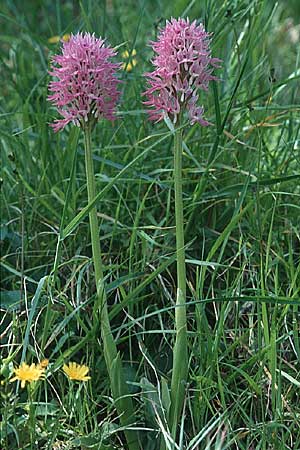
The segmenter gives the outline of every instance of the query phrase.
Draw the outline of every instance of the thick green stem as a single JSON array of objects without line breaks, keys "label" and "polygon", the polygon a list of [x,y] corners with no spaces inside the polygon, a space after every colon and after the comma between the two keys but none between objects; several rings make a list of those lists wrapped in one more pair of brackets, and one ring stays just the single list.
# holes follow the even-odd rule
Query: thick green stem
[{"label": "thick green stem", "polygon": [[[104,350],[104,355],[109,376],[113,396],[122,426],[126,427],[134,421],[134,411],[131,397],[129,395],[128,387],[125,381],[122,366],[120,355],[117,351],[117,348],[111,330],[105,292],[103,284],[103,272],[99,234],[97,211],[95,206],[89,214],[93,261],[95,274],[95,279],[100,308],[101,308],[101,331]],[[88,123],[84,129],[85,156],[88,198],[89,203],[96,197],[94,169],[91,146],[91,128]],[[129,450],[139,450],[137,433],[131,430],[126,430],[125,434]]]},{"label": "thick green stem", "polygon": [[[98,291],[98,284],[103,278],[103,272],[101,258],[101,254],[99,236],[97,213],[96,206],[89,213],[90,228],[92,248],[93,259],[95,275],[96,282]],[[96,195],[95,182],[94,169],[91,146],[91,131],[89,126],[87,125],[84,131],[85,145],[85,154],[86,174],[87,182],[88,198],[88,202],[91,202]]]},{"label": "thick green stem", "polygon": [[175,315],[176,338],[173,353],[173,365],[171,385],[171,404],[169,421],[173,438],[176,439],[176,432],[183,406],[184,401],[188,368],[187,335],[186,302],[186,271],[185,260],[184,237],[183,210],[182,187],[182,130],[178,128],[175,132],[174,147],[174,175],[175,197],[176,240],[177,270],[177,293]]}]

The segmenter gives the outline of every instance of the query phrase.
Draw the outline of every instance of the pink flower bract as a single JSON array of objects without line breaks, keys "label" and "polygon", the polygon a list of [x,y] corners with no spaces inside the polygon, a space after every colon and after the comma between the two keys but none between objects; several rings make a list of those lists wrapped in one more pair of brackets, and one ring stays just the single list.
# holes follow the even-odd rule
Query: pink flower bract
[{"label": "pink flower bract", "polygon": [[190,124],[197,122],[204,126],[209,124],[203,117],[204,108],[197,105],[199,88],[206,91],[210,80],[218,80],[212,75],[213,67],[219,67],[220,59],[212,58],[209,46],[210,42],[210,34],[206,32],[202,24],[197,25],[195,21],[190,24],[189,19],[177,19],[172,18],[160,32],[157,41],[151,43],[156,55],[153,61],[155,68],[153,72],[145,74],[150,87],[143,93],[148,99],[145,104],[155,109],[149,111],[150,120],[161,121],[166,114],[175,124],[179,115],[187,110]]},{"label": "pink flower bract", "polygon": [[114,120],[116,103],[119,97],[118,85],[119,81],[116,76],[116,70],[120,68],[120,64],[110,61],[117,54],[111,47],[107,46],[102,38],[97,38],[89,33],[79,33],[70,37],[69,41],[62,43],[62,54],[54,56],[52,60],[52,64],[50,74],[56,79],[48,84],[50,93],[48,100],[56,106],[58,111],[63,118],[57,120],[51,125],[56,132],[63,128],[70,122],[78,126],[83,126],[85,122],[103,117],[109,120]]}]

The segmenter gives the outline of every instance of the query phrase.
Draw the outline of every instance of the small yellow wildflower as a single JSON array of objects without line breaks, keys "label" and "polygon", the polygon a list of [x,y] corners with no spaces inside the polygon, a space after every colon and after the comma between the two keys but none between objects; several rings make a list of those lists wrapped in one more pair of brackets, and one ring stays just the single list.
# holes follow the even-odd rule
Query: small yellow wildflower
[{"label": "small yellow wildflower", "polygon": [[43,359],[39,364],[40,367],[43,368],[47,368],[48,364],[49,364],[49,360],[47,359]]},{"label": "small yellow wildflower", "polygon": [[15,367],[14,372],[16,376],[11,379],[10,382],[16,381],[17,380],[21,381],[21,387],[24,388],[26,383],[27,382],[32,383],[30,382],[37,381],[44,376],[44,373],[45,369],[43,368],[38,364],[37,365],[33,363],[30,366],[24,362],[23,361],[19,367],[20,368],[16,368]]},{"label": "small yellow wildflower", "polygon": [[80,365],[74,362],[70,362],[69,365],[64,364],[63,369],[63,370],[68,377],[72,380],[83,381],[88,381],[91,377],[87,375],[89,371],[89,367],[85,365]]},{"label": "small yellow wildflower", "polygon": [[48,42],[51,44],[55,44],[61,41],[61,40],[65,42],[69,41],[70,37],[71,37],[70,34],[64,34],[62,37],[58,35],[53,36],[48,39]]},{"label": "small yellow wildflower", "polygon": [[133,57],[136,56],[136,51],[134,48],[131,53],[130,55],[128,51],[129,50],[124,51],[122,54],[122,58],[126,60],[122,65],[122,69],[127,71],[128,72],[129,72],[136,66],[137,62],[137,60]]}]

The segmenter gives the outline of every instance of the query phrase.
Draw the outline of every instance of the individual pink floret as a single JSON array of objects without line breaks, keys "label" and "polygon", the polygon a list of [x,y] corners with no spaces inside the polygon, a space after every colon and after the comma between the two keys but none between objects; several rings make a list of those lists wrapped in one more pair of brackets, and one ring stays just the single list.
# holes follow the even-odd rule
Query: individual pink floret
[{"label": "individual pink floret", "polygon": [[97,38],[89,33],[78,33],[75,35],[71,35],[69,41],[63,43],[61,55],[57,55],[52,58],[51,70],[49,73],[57,80],[49,82],[49,88],[50,94],[48,100],[56,106],[58,111],[63,118],[57,120],[51,125],[56,132],[64,128],[67,124],[71,122],[77,126],[82,126],[91,120],[96,120],[103,117],[109,120],[114,120],[116,104],[119,98],[118,83],[120,82],[116,76],[116,70],[120,68],[120,64],[110,61],[117,53],[109,46],[105,46],[105,41],[101,38]]},{"label": "individual pink floret", "polygon": [[210,33],[206,32],[202,24],[197,25],[195,21],[190,24],[189,19],[173,19],[167,21],[165,28],[161,30],[157,41],[151,43],[153,49],[156,54],[153,61],[155,71],[145,74],[148,81],[149,87],[143,94],[149,99],[143,103],[153,108],[149,113],[150,120],[161,121],[166,114],[175,124],[178,119],[178,115],[186,111],[191,124],[197,122],[204,126],[210,124],[202,118],[204,110],[202,106],[197,106],[198,96],[198,89],[207,90],[209,81],[219,79],[212,74],[213,69],[219,67],[221,60],[211,57],[210,45]]}]

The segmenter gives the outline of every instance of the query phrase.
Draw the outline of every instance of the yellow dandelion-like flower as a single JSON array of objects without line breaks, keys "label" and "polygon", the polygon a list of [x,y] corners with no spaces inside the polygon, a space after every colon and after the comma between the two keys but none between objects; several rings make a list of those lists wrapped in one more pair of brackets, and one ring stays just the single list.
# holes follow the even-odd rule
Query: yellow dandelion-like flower
[{"label": "yellow dandelion-like flower", "polygon": [[137,63],[137,60],[133,57],[136,56],[136,51],[134,48],[131,53],[130,55],[128,51],[129,50],[124,51],[122,54],[122,58],[126,60],[122,65],[122,69],[127,71],[128,72],[132,71],[133,67],[135,67]]},{"label": "yellow dandelion-like flower", "polygon": [[47,359],[43,359],[39,364],[40,367],[43,368],[47,368],[48,364],[49,364],[49,360]]},{"label": "yellow dandelion-like flower", "polygon": [[63,370],[68,377],[72,380],[83,381],[88,381],[91,377],[87,375],[89,371],[89,367],[85,365],[80,365],[74,362],[70,362],[69,365],[64,364],[63,369]]},{"label": "yellow dandelion-like flower", "polygon": [[65,42],[69,41],[69,40],[71,36],[70,34],[64,34],[62,37],[58,35],[53,36],[48,39],[48,42],[51,44],[55,44],[60,42],[61,40]]},{"label": "yellow dandelion-like flower", "polygon": [[23,361],[19,367],[14,369],[15,377],[14,377],[9,381],[12,382],[17,380],[21,381],[21,387],[24,388],[26,383],[27,382],[31,383],[32,382],[37,381],[43,377],[45,369],[38,364],[37,365],[33,363],[29,365],[24,362]]}]

